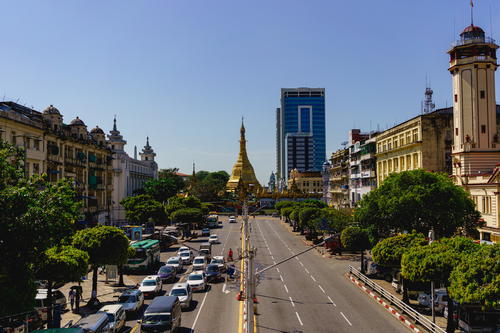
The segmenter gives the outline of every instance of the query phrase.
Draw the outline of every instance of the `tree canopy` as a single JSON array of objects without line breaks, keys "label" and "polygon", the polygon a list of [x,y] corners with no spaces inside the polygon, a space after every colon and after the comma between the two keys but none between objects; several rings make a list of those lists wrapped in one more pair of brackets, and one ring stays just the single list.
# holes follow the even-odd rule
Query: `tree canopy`
[{"label": "tree canopy", "polygon": [[175,211],[171,214],[171,217],[172,221],[176,222],[185,223],[200,223],[202,220],[202,213],[201,209],[197,208],[183,208]]},{"label": "tree canopy", "polygon": [[363,251],[371,247],[366,231],[356,226],[349,226],[344,229],[341,234],[341,240],[342,246],[353,251]]},{"label": "tree canopy", "polygon": [[425,234],[433,227],[437,238],[448,237],[460,233],[471,235],[476,234],[480,219],[480,215],[469,195],[464,189],[454,184],[447,175],[429,172],[422,170],[412,170],[392,174],[376,189],[365,195],[358,205],[356,212],[356,217],[364,227],[375,226],[380,235],[387,236],[392,232],[416,231]]},{"label": "tree canopy", "polygon": [[155,200],[159,202],[165,202],[171,197],[175,196],[180,190],[184,188],[184,182],[181,177],[174,174],[166,174],[166,176],[156,179],[151,179],[146,182],[143,187],[144,193],[150,196]]},{"label": "tree canopy", "polygon": [[141,195],[131,196],[126,198],[121,201],[121,203],[124,207],[126,211],[126,217],[129,221],[134,223],[141,224],[145,223],[151,218],[157,223],[164,223],[166,219],[166,216],[164,208],[162,204],[154,199],[151,195],[142,194]]},{"label": "tree canopy", "polygon": [[198,197],[201,201],[206,202],[217,201],[221,199],[221,193],[224,193],[226,186],[227,182],[230,178],[229,174],[225,171],[210,172],[204,171],[200,171],[196,173],[196,181],[193,183],[191,185],[190,193]]},{"label": "tree canopy", "polygon": [[395,268],[401,268],[401,260],[404,253],[412,247],[427,244],[427,240],[425,239],[424,234],[413,232],[408,234],[401,234],[391,237],[385,239],[376,244],[372,250],[373,259],[377,263],[383,266]]}]

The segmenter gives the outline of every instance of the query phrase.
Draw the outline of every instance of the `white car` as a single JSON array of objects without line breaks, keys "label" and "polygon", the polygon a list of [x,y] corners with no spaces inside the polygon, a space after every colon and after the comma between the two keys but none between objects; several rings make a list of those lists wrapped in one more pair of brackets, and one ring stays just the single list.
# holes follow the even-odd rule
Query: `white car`
[{"label": "white car", "polygon": [[110,333],[118,333],[125,326],[126,320],[126,312],[124,308],[121,304],[109,304],[111,305],[106,305],[101,308],[97,313],[105,313],[108,317],[109,323],[107,327]]},{"label": "white car", "polygon": [[181,258],[183,266],[184,264],[188,265],[191,264],[194,257],[193,253],[190,249],[189,251],[185,251],[180,253],[179,256]]},{"label": "white car", "polygon": [[204,271],[206,267],[207,263],[207,260],[205,256],[198,256],[194,258],[193,263],[193,270],[200,270]]},{"label": "white car", "polygon": [[174,266],[177,270],[177,272],[178,272],[182,271],[183,267],[183,265],[181,257],[177,256],[176,256],[168,259],[166,264]]},{"label": "white car", "polygon": [[[35,299],[35,308],[38,312],[42,320],[45,321],[47,320],[47,308],[49,307],[48,300],[48,289],[38,289]],[[66,309],[67,303],[66,298],[62,292],[56,289],[52,289],[52,300],[53,304],[60,304],[63,310]]]},{"label": "white car", "polygon": [[225,260],[223,256],[214,256],[211,261],[210,264],[217,264],[219,268],[220,271],[223,272],[226,270],[226,265]]},{"label": "white car", "polygon": [[191,308],[192,294],[191,288],[188,283],[178,283],[173,286],[169,294],[169,296],[177,296],[179,299],[182,308]]},{"label": "white car", "polygon": [[177,254],[178,256],[181,252],[190,251],[190,248],[186,247],[187,246],[183,246],[179,248],[177,252]]},{"label": "white car", "polygon": [[219,243],[219,239],[217,235],[213,234],[214,235],[210,235],[208,241],[208,242],[212,244],[216,244]]},{"label": "white car", "polygon": [[160,277],[156,275],[151,275],[153,276],[148,276],[144,278],[140,285],[138,289],[144,294],[144,297],[154,297],[158,295],[161,291],[162,289],[162,281]]},{"label": "white car", "polygon": [[237,222],[235,217],[234,216],[230,216],[229,219],[229,223],[236,223]]},{"label": "white car", "polygon": [[202,291],[206,290],[206,277],[204,272],[202,271],[195,271],[190,274],[187,278],[187,282],[191,288],[193,292],[196,291]]}]

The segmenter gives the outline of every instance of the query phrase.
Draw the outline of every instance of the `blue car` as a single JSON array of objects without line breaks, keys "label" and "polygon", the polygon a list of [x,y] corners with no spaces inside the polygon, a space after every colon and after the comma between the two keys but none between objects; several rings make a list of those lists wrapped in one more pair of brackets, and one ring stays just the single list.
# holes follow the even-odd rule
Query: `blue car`
[{"label": "blue car", "polygon": [[205,273],[208,282],[213,281],[220,281],[222,277],[222,275],[218,265],[216,264],[210,264],[206,266]]},{"label": "blue car", "polygon": [[167,265],[162,266],[159,270],[157,274],[162,280],[163,282],[174,281],[176,281],[175,280],[177,276],[177,270],[174,266],[170,265],[167,264]]}]

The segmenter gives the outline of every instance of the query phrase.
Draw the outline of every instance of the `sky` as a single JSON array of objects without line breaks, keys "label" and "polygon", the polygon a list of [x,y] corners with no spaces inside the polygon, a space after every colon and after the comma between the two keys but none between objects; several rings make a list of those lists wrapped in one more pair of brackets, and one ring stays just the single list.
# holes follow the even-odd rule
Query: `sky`
[{"label": "sky", "polygon": [[[230,171],[237,157],[241,116],[245,117],[248,154],[261,183],[266,184],[275,168],[275,110],[280,104],[280,89],[284,87],[322,87],[326,89],[327,155],[337,150],[347,138],[349,129],[358,128],[364,131],[389,128],[420,113],[427,77],[432,87],[437,109],[451,104],[451,79],[447,70],[449,58],[446,52],[458,35],[470,22],[469,0],[361,0],[357,1],[321,0],[263,0],[245,1],[223,0],[106,0],[0,0],[2,23],[0,62],[0,99],[14,101],[41,110],[52,104],[60,110],[67,124],[78,115],[90,129],[97,125],[107,131],[111,130],[114,114],[121,133],[128,142],[126,148],[131,156],[135,145],[142,149],[148,135],[160,168],[176,167],[189,174],[195,161],[197,170]],[[475,0],[474,22],[495,38],[500,39],[500,4],[497,0]]]}]

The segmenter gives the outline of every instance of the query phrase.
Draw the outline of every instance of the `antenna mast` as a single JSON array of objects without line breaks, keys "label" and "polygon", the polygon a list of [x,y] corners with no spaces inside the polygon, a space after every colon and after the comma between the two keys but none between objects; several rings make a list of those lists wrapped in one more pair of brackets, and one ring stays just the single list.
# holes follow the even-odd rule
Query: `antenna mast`
[{"label": "antenna mast", "polygon": [[473,0],[470,0],[471,14],[471,26],[473,26],[473,6],[474,8]]}]

